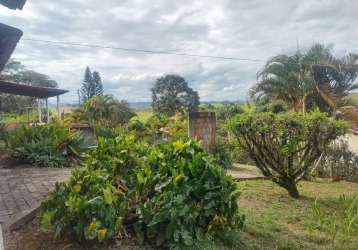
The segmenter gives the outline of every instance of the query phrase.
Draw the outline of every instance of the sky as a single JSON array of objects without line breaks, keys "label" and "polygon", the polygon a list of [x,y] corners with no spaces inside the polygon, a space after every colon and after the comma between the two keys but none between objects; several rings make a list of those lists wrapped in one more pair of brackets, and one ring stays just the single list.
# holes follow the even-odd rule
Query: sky
[{"label": "sky", "polygon": [[202,101],[245,100],[249,89],[255,83],[257,72],[263,67],[264,61],[277,54],[292,53],[298,48],[303,50],[318,42],[325,44],[334,44],[334,52],[338,57],[350,52],[358,53],[358,0],[302,0],[298,1],[276,0],[179,0],[101,0],[64,0],[58,1],[28,0],[23,10],[12,11],[0,5],[0,21],[4,23],[21,29],[24,33],[23,38],[90,44],[113,47],[120,47],[132,49],[153,50],[226,57],[245,58],[263,60],[258,62],[189,57],[131,52],[107,49],[54,45],[24,40],[20,41],[13,56],[29,68],[48,75],[59,83],[60,87],[71,91],[62,98],[65,103],[77,103],[77,89],[80,88],[86,66],[101,73],[106,93],[131,102],[141,102],[150,101],[151,95],[150,90],[157,78],[165,74],[178,74],[183,76],[194,90],[198,91]]}]

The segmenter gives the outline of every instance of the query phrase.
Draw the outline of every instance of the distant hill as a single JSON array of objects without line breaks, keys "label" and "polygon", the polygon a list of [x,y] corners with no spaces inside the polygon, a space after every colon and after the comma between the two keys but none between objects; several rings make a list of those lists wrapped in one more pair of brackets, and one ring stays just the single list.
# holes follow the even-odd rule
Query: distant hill
[{"label": "distant hill", "polygon": [[[129,106],[132,108],[139,109],[146,109],[151,108],[151,102],[129,102]],[[211,104],[215,105],[220,104],[238,103],[243,104],[245,103],[245,101],[239,100],[237,101],[204,101],[200,103],[203,104]]]}]

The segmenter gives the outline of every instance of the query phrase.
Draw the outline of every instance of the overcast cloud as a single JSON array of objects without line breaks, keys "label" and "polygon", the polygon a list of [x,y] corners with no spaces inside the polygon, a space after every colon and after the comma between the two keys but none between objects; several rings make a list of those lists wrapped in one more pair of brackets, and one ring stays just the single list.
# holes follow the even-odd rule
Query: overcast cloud
[{"label": "overcast cloud", "polygon": [[[335,54],[342,56],[348,52],[358,52],[358,0],[302,0],[298,1],[276,0],[199,0],[149,0],[62,0],[56,1],[28,0],[23,11],[12,11],[0,5],[0,21],[22,29],[26,38],[83,43],[148,50],[170,50],[187,53],[229,57],[260,59],[265,60],[278,53],[292,53],[297,47],[306,48],[316,42],[335,45]],[[223,60],[138,53],[113,50],[51,45],[21,40],[13,56],[31,69],[47,74],[59,82],[60,87],[72,91],[64,97],[66,102],[76,102],[78,89],[82,81],[84,70],[87,65],[101,73],[107,93],[132,102],[149,101],[151,96],[150,89],[157,77],[169,73],[176,73],[185,77],[192,88],[198,91],[202,101],[245,99],[247,91],[255,82],[256,72],[262,67],[262,63]]]}]

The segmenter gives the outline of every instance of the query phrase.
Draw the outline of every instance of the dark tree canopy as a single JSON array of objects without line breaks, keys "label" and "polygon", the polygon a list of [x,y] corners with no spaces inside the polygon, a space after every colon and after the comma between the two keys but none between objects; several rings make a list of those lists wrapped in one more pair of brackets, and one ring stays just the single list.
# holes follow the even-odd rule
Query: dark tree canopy
[{"label": "dark tree canopy", "polygon": [[103,86],[101,77],[99,72],[95,71],[93,73],[93,80],[95,84],[95,95],[98,96],[103,96]]},{"label": "dark tree canopy", "polygon": [[94,71],[93,74],[88,66],[87,65],[85,72],[84,78],[80,92],[82,101],[85,102],[91,99],[92,97],[97,96],[102,96],[103,94],[103,86],[101,77],[99,73],[100,72]]},{"label": "dark tree canopy", "polygon": [[152,90],[152,107],[155,113],[163,113],[173,117],[174,113],[187,111],[189,112],[196,111],[200,103],[198,93],[189,87],[187,83],[184,78],[178,75],[167,75],[157,79]]},{"label": "dark tree canopy", "polygon": [[270,113],[248,113],[239,115],[230,120],[228,126],[242,148],[250,157],[255,163],[256,167],[260,169],[263,175],[287,190],[290,195],[295,198],[299,198],[299,193],[297,189],[297,183],[314,167],[315,163],[322,155],[330,143],[345,133],[345,123],[339,120],[330,119],[325,113],[316,112],[303,114],[297,112],[276,114]]}]

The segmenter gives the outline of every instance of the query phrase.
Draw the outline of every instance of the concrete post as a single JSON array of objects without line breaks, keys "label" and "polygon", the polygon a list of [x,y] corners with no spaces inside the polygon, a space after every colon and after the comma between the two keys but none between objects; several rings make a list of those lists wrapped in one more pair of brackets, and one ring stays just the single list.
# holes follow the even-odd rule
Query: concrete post
[{"label": "concrete post", "polygon": [[60,96],[57,96],[57,115],[59,121],[61,119],[60,112]]},{"label": "concrete post", "polygon": [[215,112],[193,112],[189,114],[189,137],[194,138],[202,142],[203,147],[209,152],[213,152],[215,147],[216,141],[216,116]]},{"label": "concrete post", "polygon": [[39,123],[42,123],[42,112],[41,99],[38,99],[38,115]]},{"label": "concrete post", "polygon": [[45,99],[46,108],[47,122],[48,125],[50,121],[49,111],[48,98]]}]

